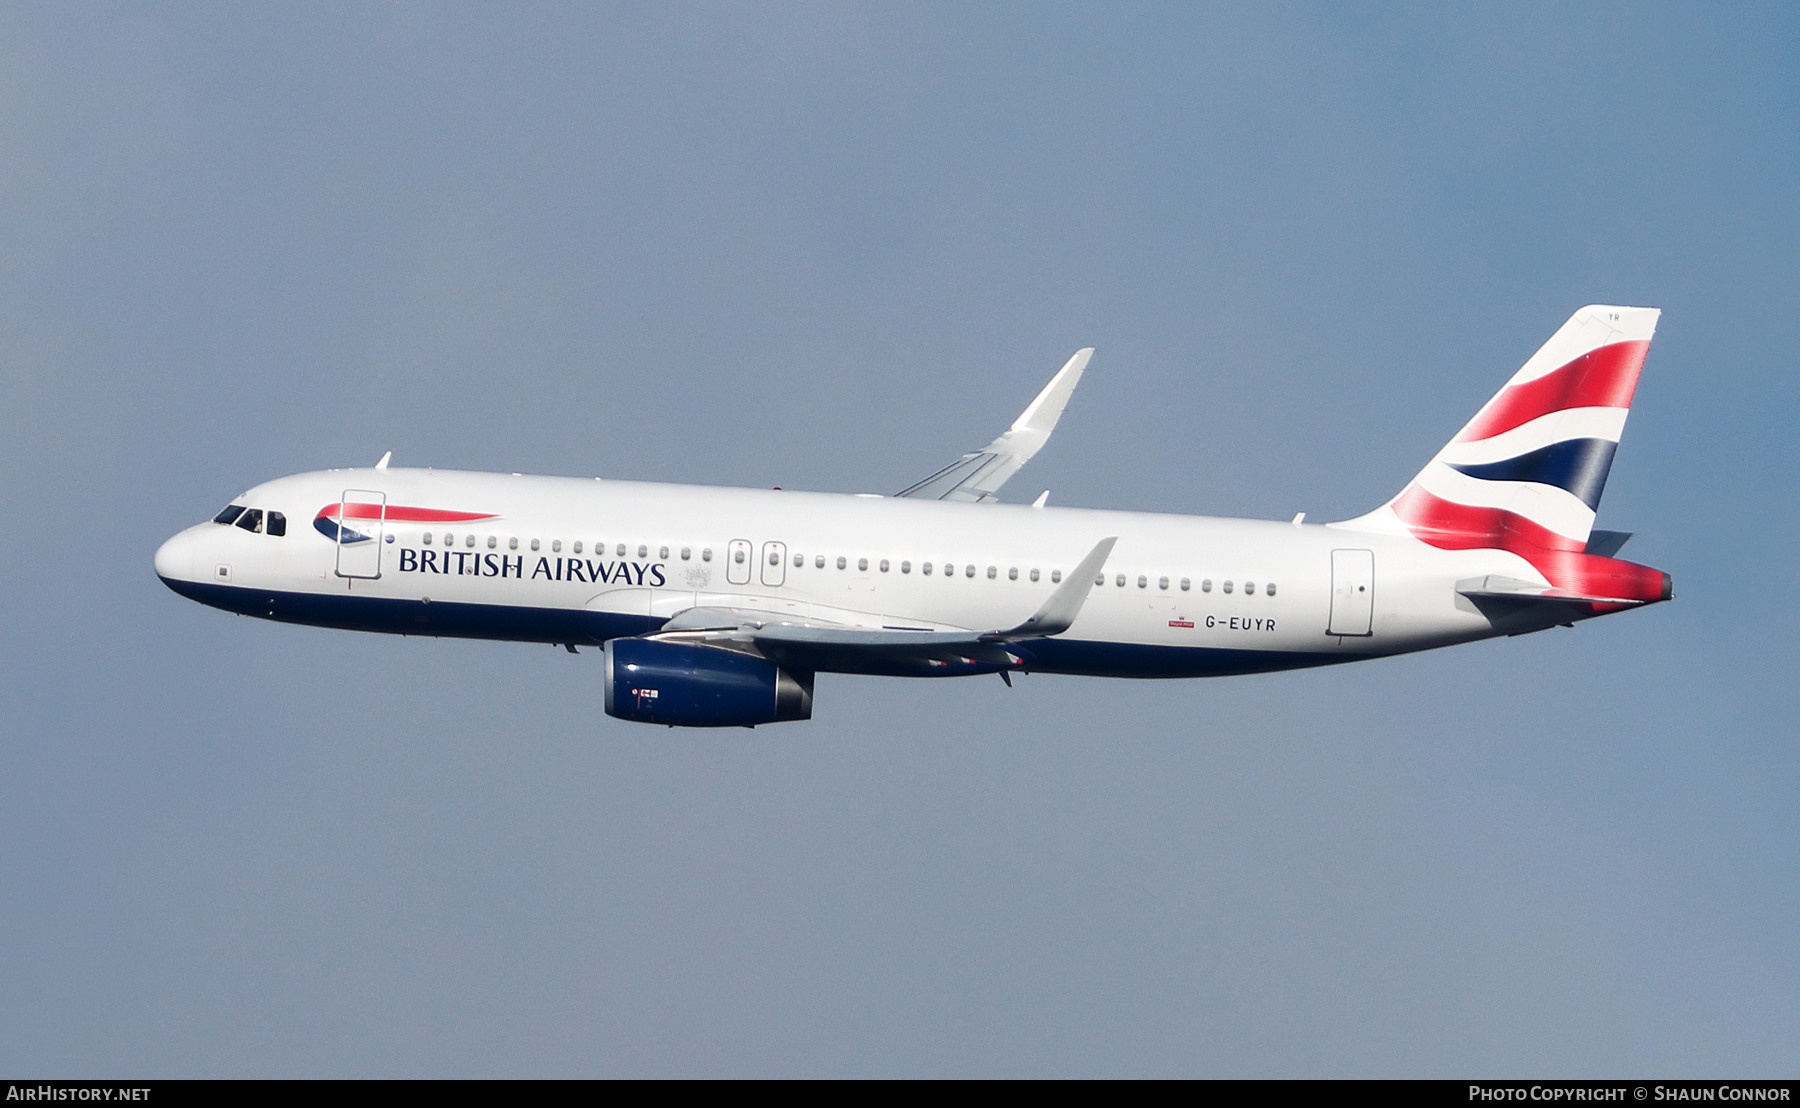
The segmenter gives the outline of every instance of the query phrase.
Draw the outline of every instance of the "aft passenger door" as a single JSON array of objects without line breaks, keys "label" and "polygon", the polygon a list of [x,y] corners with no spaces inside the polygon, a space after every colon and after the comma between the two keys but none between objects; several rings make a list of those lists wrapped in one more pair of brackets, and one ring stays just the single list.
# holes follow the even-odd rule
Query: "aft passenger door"
[{"label": "aft passenger door", "polygon": [[373,579],[381,576],[381,554],[384,543],[385,493],[365,490],[344,490],[338,509],[337,552],[336,574],[344,578]]},{"label": "aft passenger door", "polygon": [[1337,636],[1368,636],[1372,634],[1373,554],[1370,550],[1342,549],[1331,551],[1332,579],[1331,606],[1327,634]]}]

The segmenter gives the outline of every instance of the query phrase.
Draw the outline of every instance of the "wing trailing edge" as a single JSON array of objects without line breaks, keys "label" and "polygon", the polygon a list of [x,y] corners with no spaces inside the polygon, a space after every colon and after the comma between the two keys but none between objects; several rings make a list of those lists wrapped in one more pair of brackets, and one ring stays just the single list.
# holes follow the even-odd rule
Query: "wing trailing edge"
[{"label": "wing trailing edge", "polygon": [[694,607],[677,614],[651,637],[676,638],[727,648],[751,649],[765,654],[808,657],[817,668],[859,670],[875,662],[900,666],[924,663],[969,664],[1005,667],[1017,665],[1021,659],[1007,649],[1010,644],[1062,634],[1074,624],[1118,538],[1102,538],[1031,616],[1012,628],[988,631],[909,628],[882,621],[883,617],[870,616],[863,626],[850,626],[830,620],[740,606]]}]

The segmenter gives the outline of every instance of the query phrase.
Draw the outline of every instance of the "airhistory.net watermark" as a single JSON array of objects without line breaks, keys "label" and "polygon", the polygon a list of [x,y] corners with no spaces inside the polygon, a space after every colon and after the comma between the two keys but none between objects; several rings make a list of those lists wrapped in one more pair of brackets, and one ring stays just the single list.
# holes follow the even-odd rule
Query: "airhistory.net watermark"
[{"label": "airhistory.net watermark", "polygon": [[36,1103],[77,1101],[92,1102],[130,1102],[149,1101],[151,1093],[150,1087],[125,1087],[94,1085],[43,1084],[8,1084],[5,1098],[6,1102],[32,1102]]}]

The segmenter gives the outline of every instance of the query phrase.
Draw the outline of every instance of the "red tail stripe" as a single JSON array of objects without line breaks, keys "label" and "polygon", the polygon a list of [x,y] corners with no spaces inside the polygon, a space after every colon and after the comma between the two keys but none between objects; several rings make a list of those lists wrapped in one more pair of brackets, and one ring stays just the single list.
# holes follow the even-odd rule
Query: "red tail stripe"
[{"label": "red tail stripe", "polygon": [[1535,380],[1506,388],[1489,402],[1455,441],[1472,441],[1490,438],[1556,411],[1581,407],[1629,407],[1649,345],[1645,339],[1612,344],[1596,349]]},{"label": "red tail stripe", "polygon": [[[1583,595],[1613,597],[1644,602],[1655,602],[1666,598],[1666,578],[1662,571],[1630,562],[1572,551],[1519,551],[1546,579],[1558,588]],[[1594,605],[1598,610],[1613,610],[1613,605]]]},{"label": "red tail stripe", "polygon": [[[1523,557],[1555,587],[1588,596],[1604,596],[1648,602],[1665,599],[1665,578],[1663,572],[1625,561],[1586,554],[1582,545],[1512,512],[1452,503],[1412,485],[1394,504],[1394,510],[1420,540],[1441,550],[1502,549]],[[1598,610],[1612,610],[1616,605],[1593,605]]]},{"label": "red tail stripe", "polygon": [[384,505],[372,503],[351,502],[347,505],[335,503],[327,505],[318,512],[315,518],[335,517],[341,519],[382,519],[407,522],[461,522],[496,518],[494,514],[455,511],[394,505]]},{"label": "red tail stripe", "polygon": [[1582,550],[1585,544],[1504,509],[1464,505],[1439,498],[1417,485],[1410,485],[1393,503],[1394,511],[1422,541],[1442,549],[1503,549],[1523,553],[1518,547],[1525,546],[1547,550]]}]

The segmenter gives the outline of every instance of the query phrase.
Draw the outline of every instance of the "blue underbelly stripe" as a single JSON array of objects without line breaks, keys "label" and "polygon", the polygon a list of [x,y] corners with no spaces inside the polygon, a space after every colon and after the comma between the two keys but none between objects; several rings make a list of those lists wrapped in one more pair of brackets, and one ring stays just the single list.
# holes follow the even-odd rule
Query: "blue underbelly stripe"
[{"label": "blue underbelly stripe", "polygon": [[[609,638],[649,634],[665,622],[662,618],[568,609],[285,592],[164,579],[173,591],[198,602],[224,610],[278,621],[369,632],[514,641],[598,645]],[[1015,644],[1029,671],[1076,675],[1157,678],[1220,676],[1292,669],[1352,661],[1369,655],[1114,643],[1050,638]],[[899,676],[932,676],[933,670],[919,669],[887,671]],[[980,666],[957,673],[990,672],[996,667]]]}]

